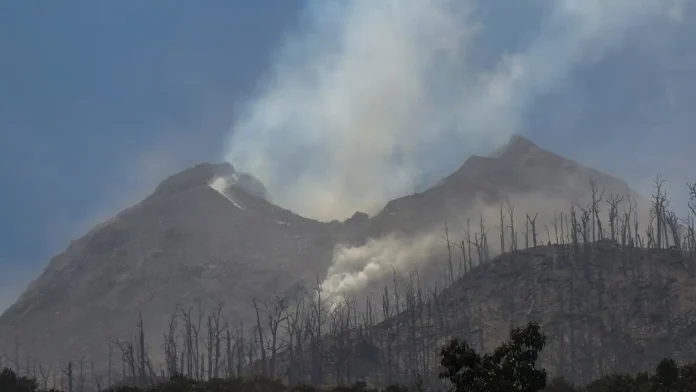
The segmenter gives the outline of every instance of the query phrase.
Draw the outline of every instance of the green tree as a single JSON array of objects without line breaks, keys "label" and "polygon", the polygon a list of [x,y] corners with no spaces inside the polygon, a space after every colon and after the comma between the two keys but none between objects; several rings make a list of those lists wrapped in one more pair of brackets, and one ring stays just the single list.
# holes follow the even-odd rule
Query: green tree
[{"label": "green tree", "polygon": [[656,368],[656,373],[653,379],[655,386],[654,391],[671,391],[673,386],[677,384],[680,374],[680,369],[675,360],[666,358],[660,362]]},{"label": "green tree", "polygon": [[546,388],[546,371],[535,367],[539,352],[543,349],[546,342],[546,338],[538,324],[530,323],[524,328],[516,328],[511,331],[509,340],[494,350],[492,354],[480,355],[465,342],[454,339],[447,344],[441,351],[441,364],[444,369],[440,374],[440,378],[449,380],[453,384],[455,392],[535,392]]},{"label": "green tree", "polygon": [[696,391],[696,362],[691,364],[683,366],[680,370],[680,375],[678,385],[678,389],[686,391]]},{"label": "green tree", "polygon": [[34,392],[38,390],[38,385],[35,380],[27,377],[18,377],[14,371],[5,367],[0,374],[0,391],[5,392]]}]

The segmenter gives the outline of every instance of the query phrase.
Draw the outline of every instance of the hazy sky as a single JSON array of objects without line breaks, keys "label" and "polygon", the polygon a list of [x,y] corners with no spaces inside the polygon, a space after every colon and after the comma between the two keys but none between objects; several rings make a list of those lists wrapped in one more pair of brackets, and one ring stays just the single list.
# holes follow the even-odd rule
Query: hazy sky
[{"label": "hazy sky", "polygon": [[[425,1],[407,0],[413,9],[395,11],[395,0],[355,0],[355,6],[322,7],[310,0],[110,1],[49,1],[9,0],[0,2],[0,222],[0,310],[44,266],[48,258],[99,221],[144,197],[163,177],[201,161],[239,160],[240,145],[258,154],[246,164],[265,173],[287,204],[302,210],[294,190],[278,179],[280,167],[306,176],[304,183],[316,190],[341,190],[349,184],[371,185],[381,177],[327,184],[325,176],[355,165],[355,155],[343,155],[321,174],[306,168],[322,160],[284,153],[281,160],[267,161],[281,139],[298,150],[331,148],[316,133],[326,129],[365,155],[361,161],[388,171],[407,162],[409,170],[389,191],[369,199],[332,200],[327,206],[362,206],[441,176],[456,168],[471,153],[486,150],[497,138],[490,137],[518,131],[543,146],[626,179],[640,190],[647,190],[654,174],[663,173],[676,192],[684,190],[683,183],[696,180],[696,6],[690,0],[597,0],[461,1],[472,7],[445,14],[449,23]],[[393,130],[387,156],[382,150],[366,151],[354,142],[361,132],[375,132],[363,116],[366,109],[379,126]],[[357,98],[375,99],[376,94],[396,101],[397,113],[373,113],[375,105],[335,111],[335,103]],[[511,98],[499,104],[492,82],[507,76],[504,93]],[[428,127],[435,121],[427,143],[417,138],[421,128],[412,130],[402,124]],[[450,49],[445,60],[431,60],[434,44]],[[394,145],[407,158],[394,166]],[[329,119],[308,114],[329,112]],[[316,82],[315,68],[325,77]],[[462,31],[444,28],[459,25]]]}]

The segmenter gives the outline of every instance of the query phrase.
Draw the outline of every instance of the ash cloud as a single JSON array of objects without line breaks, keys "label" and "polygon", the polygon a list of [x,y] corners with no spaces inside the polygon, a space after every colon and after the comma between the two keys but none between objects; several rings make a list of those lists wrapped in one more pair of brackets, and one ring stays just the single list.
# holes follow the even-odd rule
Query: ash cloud
[{"label": "ash cloud", "polygon": [[[562,0],[529,4],[542,10],[536,38],[512,52],[501,52],[491,65],[479,60],[482,44],[476,40],[482,31],[504,27],[486,25],[477,9],[484,4],[459,0],[358,0],[346,2],[308,2],[305,27],[287,38],[256,96],[240,112],[227,144],[226,159],[241,171],[252,173],[266,185],[275,202],[305,216],[322,220],[345,219],[357,210],[374,213],[389,199],[409,193],[434,171],[441,174],[455,168],[468,154],[491,149],[517,131],[526,107],[537,97],[562,82],[576,65],[597,60],[614,48],[636,28],[654,18],[675,19],[681,3],[661,0]],[[445,163],[445,156],[457,156]],[[434,155],[442,159],[432,164]]]}]

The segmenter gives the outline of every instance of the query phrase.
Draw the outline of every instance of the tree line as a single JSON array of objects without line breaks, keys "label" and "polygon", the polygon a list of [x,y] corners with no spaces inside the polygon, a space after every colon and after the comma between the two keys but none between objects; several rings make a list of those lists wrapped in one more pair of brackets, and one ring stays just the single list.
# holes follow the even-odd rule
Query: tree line
[{"label": "tree line", "polygon": [[[508,340],[490,353],[481,354],[465,341],[451,339],[440,351],[440,368],[439,379],[445,381],[443,390],[455,392],[613,392],[691,392],[696,390],[696,362],[681,367],[672,359],[665,358],[656,366],[653,373],[643,372],[635,375],[623,374],[609,374],[583,387],[578,388],[562,378],[556,378],[548,382],[547,371],[537,366],[538,358],[546,343],[546,336],[538,324],[530,323],[523,328],[516,328],[511,331]],[[259,376],[249,379],[234,376],[225,378],[216,377],[206,380],[199,380],[176,373],[167,379],[145,388],[124,385],[109,387],[107,392],[195,392],[242,391],[295,392],[377,392],[381,389],[367,387],[366,383],[358,381],[348,386],[339,386],[331,388],[319,388],[304,384],[288,386],[276,379]],[[0,389],[4,392],[61,392],[56,389],[41,389],[36,380],[27,376],[18,377],[11,369],[4,368],[0,374]],[[386,392],[421,392],[425,390],[422,381],[418,381],[411,385],[392,384],[380,390]]]}]

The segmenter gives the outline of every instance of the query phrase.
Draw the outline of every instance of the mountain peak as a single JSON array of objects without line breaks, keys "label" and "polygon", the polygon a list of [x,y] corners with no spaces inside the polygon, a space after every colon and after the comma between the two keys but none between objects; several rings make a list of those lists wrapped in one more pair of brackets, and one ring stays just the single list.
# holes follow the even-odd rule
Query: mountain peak
[{"label": "mountain peak", "polygon": [[[236,171],[234,167],[229,163],[202,163],[190,168],[186,169],[167,178],[156,188],[155,194],[162,194],[191,189],[210,185],[212,181],[218,178],[225,178],[224,188],[232,187],[243,190],[250,195],[263,199],[270,202],[271,200],[267,190],[262,182],[250,174]],[[225,192],[228,189],[220,189]]]},{"label": "mountain peak", "polygon": [[228,177],[235,174],[235,169],[230,163],[220,163],[216,164],[210,163],[202,163],[190,168],[189,168],[170,176],[159,184],[154,193],[161,193],[194,188],[200,186],[206,186],[214,177]]},{"label": "mountain peak", "polygon": [[538,146],[528,139],[516,133],[515,135],[511,136],[508,142],[499,148],[492,154],[494,158],[509,157],[515,157],[533,155],[542,151]]}]

